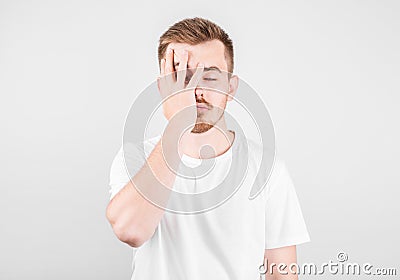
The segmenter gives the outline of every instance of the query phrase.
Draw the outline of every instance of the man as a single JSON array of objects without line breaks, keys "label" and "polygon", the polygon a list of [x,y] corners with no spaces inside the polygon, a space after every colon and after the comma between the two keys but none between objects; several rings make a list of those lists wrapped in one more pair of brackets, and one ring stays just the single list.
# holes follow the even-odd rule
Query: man
[{"label": "man", "polygon": [[[296,270],[291,264],[296,264],[296,245],[310,240],[293,185],[283,161],[277,156],[271,175],[265,170],[265,179],[269,183],[255,199],[249,200],[248,195],[257,170],[254,159],[268,149],[248,140],[240,133],[227,128],[224,112],[227,102],[233,99],[238,87],[238,77],[233,74],[233,47],[231,39],[219,26],[203,18],[193,18],[180,21],[169,28],[160,38],[158,52],[160,75],[157,81],[159,92],[163,100],[163,112],[169,124],[161,136],[144,141],[144,146],[148,153],[147,159],[141,157],[140,146],[120,150],[113,162],[110,176],[111,200],[107,208],[107,217],[117,237],[123,242],[134,248],[134,266],[132,279],[216,279],[221,280],[246,279],[260,279],[259,265],[276,263],[272,271],[266,266],[266,279],[297,279]],[[172,192],[198,193],[207,192],[224,182],[224,176],[229,177],[231,184],[238,184],[244,179],[242,184],[223,202],[211,208],[206,207],[208,201],[201,201],[196,209],[193,203],[171,203]],[[200,176],[194,170],[191,179],[181,175],[183,164],[195,166],[211,160],[214,164],[210,173]],[[242,165],[244,155],[248,155],[250,161],[245,179],[237,172],[229,172],[229,167]],[[279,268],[284,273],[278,273],[277,267],[281,262],[287,265]],[[203,206],[205,211],[198,211]]]}]

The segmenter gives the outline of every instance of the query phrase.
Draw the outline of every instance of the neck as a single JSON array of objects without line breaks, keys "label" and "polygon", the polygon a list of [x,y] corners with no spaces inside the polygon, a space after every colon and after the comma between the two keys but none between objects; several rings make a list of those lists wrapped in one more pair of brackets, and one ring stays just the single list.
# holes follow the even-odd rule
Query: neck
[{"label": "neck", "polygon": [[185,134],[181,139],[179,147],[180,151],[190,157],[197,158],[204,158],[202,159],[212,158],[224,154],[231,146],[234,140],[235,135],[232,131],[228,130],[223,116],[212,128],[207,131],[203,133],[193,133]]}]

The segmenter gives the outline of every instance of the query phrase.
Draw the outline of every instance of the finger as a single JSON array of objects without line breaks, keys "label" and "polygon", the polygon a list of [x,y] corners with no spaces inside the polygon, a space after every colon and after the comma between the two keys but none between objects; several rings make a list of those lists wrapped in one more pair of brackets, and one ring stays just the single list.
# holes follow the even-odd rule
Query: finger
[{"label": "finger", "polygon": [[187,67],[188,57],[188,52],[185,50],[181,53],[180,60],[178,68],[177,78],[177,82],[183,85],[186,78]]},{"label": "finger", "polygon": [[174,67],[173,63],[174,51],[173,49],[168,49],[166,55],[165,74],[167,77],[168,78],[172,78],[172,80],[175,75],[174,74]]},{"label": "finger", "polygon": [[160,68],[160,75],[162,78],[165,74],[165,59],[161,59]]},{"label": "finger", "polygon": [[204,64],[200,63],[199,63],[195,72],[188,84],[187,88],[195,88],[198,84],[202,76],[204,69]]}]

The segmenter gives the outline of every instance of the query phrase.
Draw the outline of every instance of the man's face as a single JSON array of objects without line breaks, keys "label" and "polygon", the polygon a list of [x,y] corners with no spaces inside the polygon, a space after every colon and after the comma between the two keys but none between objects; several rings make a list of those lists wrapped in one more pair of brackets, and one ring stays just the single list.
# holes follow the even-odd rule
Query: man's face
[{"label": "man's face", "polygon": [[181,43],[170,43],[168,47],[174,49],[174,61],[175,69],[177,69],[183,55],[185,49],[188,53],[188,60],[186,80],[188,82],[192,76],[199,62],[204,64],[204,72],[195,91],[195,95],[197,108],[197,119],[196,124],[192,132],[195,133],[202,133],[207,131],[215,125],[223,116],[227,101],[231,99],[232,91],[230,87],[230,80],[228,76],[228,68],[225,56],[225,48],[222,42],[216,40],[207,42],[196,45],[192,45]]}]

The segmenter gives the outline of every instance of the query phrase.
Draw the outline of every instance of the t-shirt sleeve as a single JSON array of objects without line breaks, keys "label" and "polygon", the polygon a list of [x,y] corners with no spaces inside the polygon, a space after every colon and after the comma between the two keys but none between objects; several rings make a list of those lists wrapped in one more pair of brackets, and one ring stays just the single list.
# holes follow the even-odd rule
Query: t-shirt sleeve
[{"label": "t-shirt sleeve", "polygon": [[112,163],[110,171],[109,186],[110,200],[124,187],[137,172],[141,169],[145,162],[144,149],[139,146],[139,144],[125,144],[117,153]]},{"label": "t-shirt sleeve", "polygon": [[267,189],[265,224],[266,231],[265,244],[265,249],[270,249],[294,245],[309,242],[310,240],[309,234],[303,217],[300,205],[293,183],[285,164],[280,158],[275,164],[276,172],[272,182],[271,187]]}]

